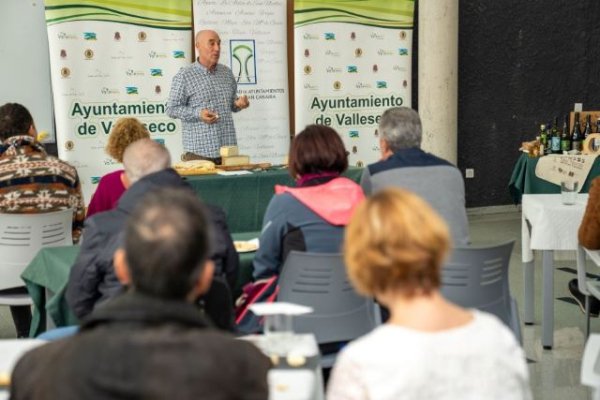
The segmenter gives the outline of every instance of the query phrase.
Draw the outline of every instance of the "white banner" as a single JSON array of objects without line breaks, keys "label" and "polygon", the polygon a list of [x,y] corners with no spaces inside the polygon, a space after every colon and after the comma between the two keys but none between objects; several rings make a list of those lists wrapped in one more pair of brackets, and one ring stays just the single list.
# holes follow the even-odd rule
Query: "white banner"
[{"label": "white banner", "polygon": [[296,0],[294,12],[295,74],[295,111],[296,133],[307,125],[316,123],[331,126],[340,134],[350,154],[349,159],[352,165],[364,166],[380,159],[380,152],[377,126],[381,114],[390,107],[403,106],[411,107],[411,65],[414,0],[387,1],[377,0],[367,0],[359,2],[347,2],[332,0],[325,0],[318,3],[307,0]]},{"label": "white banner", "polygon": [[171,119],[164,113],[172,78],[179,69],[192,60],[191,10],[188,0],[160,0],[111,2],[86,0],[76,4],[62,0],[45,0],[48,29],[52,84],[55,110],[58,152],[60,157],[74,165],[78,170],[87,204],[100,177],[106,173],[123,167],[109,157],[104,150],[113,123],[121,117],[136,117],[147,126],[152,138],[166,145],[175,161],[179,158],[182,150],[180,121]]},{"label": "white banner", "polygon": [[217,32],[221,39],[221,57],[219,62],[230,67],[238,82],[238,95],[247,95],[250,102],[250,108],[233,114],[240,154],[249,155],[252,163],[267,162],[280,165],[286,161],[289,148],[289,120],[287,59],[286,0],[221,0],[217,2],[209,0],[194,0],[194,22],[195,32],[205,29],[211,29]]}]

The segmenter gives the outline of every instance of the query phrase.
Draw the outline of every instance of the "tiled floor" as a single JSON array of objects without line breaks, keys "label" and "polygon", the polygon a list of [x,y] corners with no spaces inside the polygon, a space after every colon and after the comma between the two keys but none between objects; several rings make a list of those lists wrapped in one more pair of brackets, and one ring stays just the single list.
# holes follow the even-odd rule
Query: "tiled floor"
[{"label": "tiled floor", "polygon": [[[574,261],[557,261],[557,269],[555,273],[555,345],[553,351],[542,350],[540,338],[541,304],[541,266],[539,262],[536,263],[535,325],[523,327],[524,345],[529,364],[531,383],[535,399],[577,400],[590,398],[590,390],[580,385],[580,368],[584,342],[585,318],[578,306],[564,300],[569,298],[567,282],[574,277]],[[521,266],[520,225],[520,214],[517,209],[507,208],[507,212],[492,214],[470,213],[471,236],[474,243],[495,243],[515,239],[516,241],[511,261],[511,289],[522,310],[523,288],[523,278]],[[8,307],[0,307],[0,338],[11,338],[15,336]],[[592,319],[592,332],[600,332],[600,322],[596,319]],[[589,265],[587,270],[593,273],[596,267]]]}]

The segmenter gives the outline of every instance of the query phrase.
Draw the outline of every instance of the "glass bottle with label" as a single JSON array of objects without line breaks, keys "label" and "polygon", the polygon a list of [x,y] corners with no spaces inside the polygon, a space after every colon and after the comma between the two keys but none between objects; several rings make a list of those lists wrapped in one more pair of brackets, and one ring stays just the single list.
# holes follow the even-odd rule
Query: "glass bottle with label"
[{"label": "glass bottle with label", "polygon": [[577,111],[574,116],[574,123],[571,135],[571,150],[575,150],[581,152],[583,143],[583,135],[581,131],[580,122],[580,115]]},{"label": "glass bottle with label", "polygon": [[592,132],[591,120],[591,116],[589,113],[586,117],[586,121],[583,134],[583,140],[585,140]]},{"label": "glass bottle with label", "polygon": [[564,121],[560,140],[560,148],[561,152],[570,151],[571,149],[571,136],[569,132],[569,115],[567,114]]},{"label": "glass bottle with label", "polygon": [[551,143],[550,146],[551,146],[550,151],[551,153],[556,154],[561,153],[560,144],[560,135],[558,125],[558,117],[554,117],[554,124],[552,127]]}]

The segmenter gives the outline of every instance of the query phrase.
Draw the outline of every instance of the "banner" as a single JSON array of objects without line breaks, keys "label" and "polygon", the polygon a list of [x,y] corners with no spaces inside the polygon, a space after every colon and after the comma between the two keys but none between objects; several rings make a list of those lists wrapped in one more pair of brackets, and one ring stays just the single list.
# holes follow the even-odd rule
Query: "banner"
[{"label": "banner", "polygon": [[238,82],[238,95],[247,95],[251,107],[234,114],[234,120],[240,154],[249,155],[252,163],[267,162],[280,165],[286,161],[289,148],[289,114],[287,60],[286,0],[221,0],[217,2],[209,0],[194,0],[194,23],[195,31],[210,29],[216,31],[221,39],[221,50],[220,63],[229,66]]},{"label": "banner", "polygon": [[349,159],[351,164],[361,166],[377,161],[380,157],[379,141],[377,128],[380,116],[387,108],[399,106],[411,106],[411,67],[414,0],[326,0],[322,1],[296,0],[294,12],[295,74],[295,117],[296,133],[307,125],[316,123],[331,126],[340,134],[350,154]]},{"label": "banner", "polygon": [[100,177],[121,167],[104,152],[112,124],[121,117],[135,117],[145,124],[152,138],[166,145],[175,161],[179,159],[182,150],[180,121],[166,117],[165,110],[172,78],[181,67],[191,62],[192,37],[191,32],[192,20],[190,2],[185,0],[124,0],[117,2],[79,0],[75,3],[62,0],[45,0],[49,43],[52,83],[59,157],[73,164],[78,170],[87,204]]}]

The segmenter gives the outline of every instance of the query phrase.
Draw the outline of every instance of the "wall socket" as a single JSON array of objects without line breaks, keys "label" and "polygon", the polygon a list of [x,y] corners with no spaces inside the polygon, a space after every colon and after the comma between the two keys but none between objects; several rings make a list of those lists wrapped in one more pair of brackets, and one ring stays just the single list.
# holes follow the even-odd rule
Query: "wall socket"
[{"label": "wall socket", "polygon": [[472,168],[468,168],[466,169],[465,170],[465,177],[468,178],[474,178],[474,169]]}]

